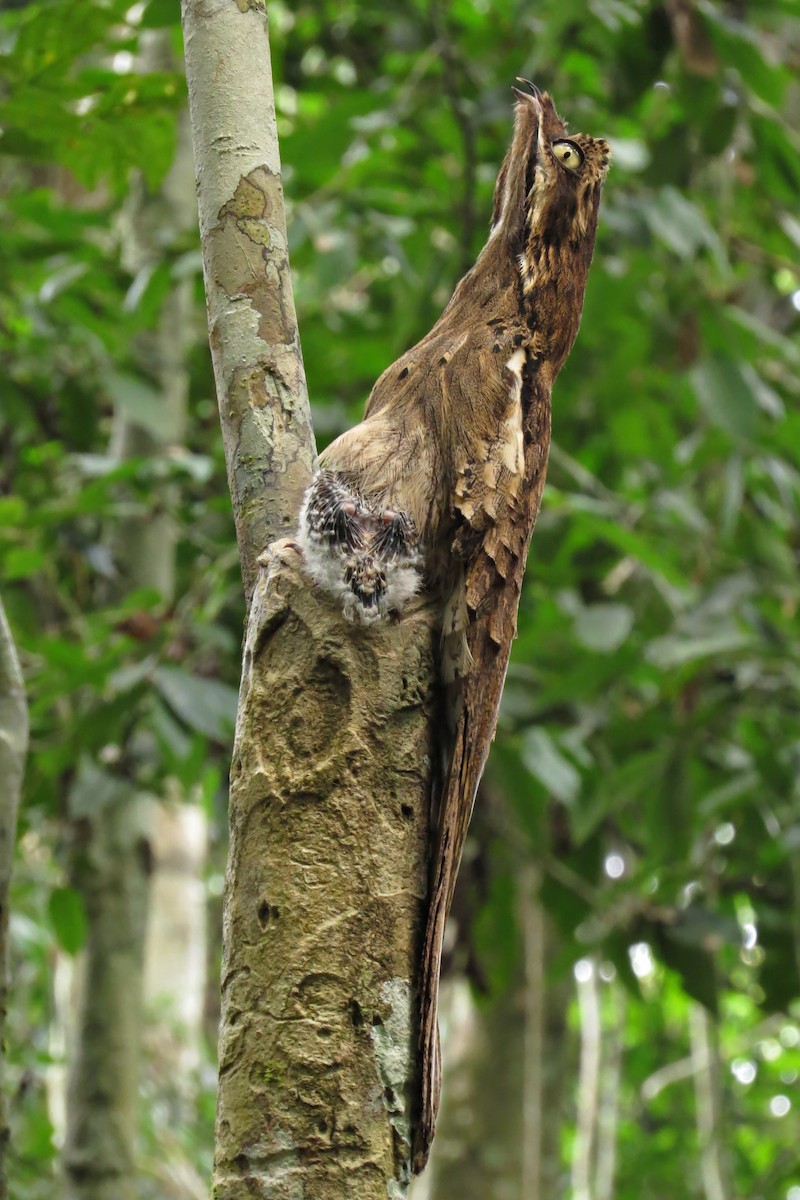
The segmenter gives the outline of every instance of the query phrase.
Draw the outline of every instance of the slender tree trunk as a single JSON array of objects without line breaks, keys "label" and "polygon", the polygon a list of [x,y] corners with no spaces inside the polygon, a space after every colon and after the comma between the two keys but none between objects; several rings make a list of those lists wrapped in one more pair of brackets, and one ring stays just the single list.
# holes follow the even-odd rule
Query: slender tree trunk
[{"label": "slender tree trunk", "polygon": [[195,1122],[200,1067],[203,1060],[203,1032],[207,978],[207,896],[204,876],[208,846],[206,815],[201,805],[177,798],[172,803],[162,800],[156,804],[150,845],[152,856],[144,969],[145,1051],[146,1084],[158,1107],[157,1145],[143,1163],[143,1172],[157,1200],[196,1200],[207,1197],[208,1185],[194,1154],[187,1152],[185,1128]]},{"label": "slender tree trunk", "polygon": [[524,978],[521,970],[507,990],[477,1002],[470,994],[461,992],[458,980],[447,991],[455,990],[456,1002],[442,1018],[446,1051],[441,1112],[429,1166],[412,1191],[412,1200],[418,1200],[420,1193],[431,1200],[485,1200],[494,1196],[510,1200],[521,1200],[521,1185],[525,1116],[523,1109],[525,1063],[525,1015]]},{"label": "slender tree trunk", "polygon": [[248,625],[231,784],[229,858],[225,898],[223,984],[214,1194],[217,1200],[288,1199],[303,1195],[319,1200],[397,1200],[406,1194],[415,1067],[417,954],[426,893],[434,664],[432,619],[422,603],[398,621],[367,630],[345,624],[340,610],[311,588],[291,542],[268,543],[293,531],[315,457],[289,270],[264,0],[239,0],[225,5],[183,0],[183,22],[212,354],[245,592],[253,600]]},{"label": "slender tree trunk", "polygon": [[17,816],[28,741],[28,715],[24,686],[14,641],[0,600],[0,1200],[8,1200],[7,1156],[9,1141],[9,1131],[5,1092],[6,1026],[8,999],[8,958],[9,890],[16,834]]},{"label": "slender tree trunk", "polygon": [[[153,1056],[160,1079],[166,1081],[174,1102],[174,1121],[182,1121],[183,1098],[191,1094],[191,1072],[199,1065],[206,958],[205,890],[202,879],[207,846],[206,815],[187,796],[158,802],[151,831],[152,870],[145,949],[144,1002],[149,1014],[148,1033],[158,1052]],[[141,370],[155,378],[161,400],[158,432],[143,429],[119,408],[115,414],[114,447],[120,461],[138,454],[166,457],[183,446],[186,436],[189,389],[188,352],[196,337],[192,279],[177,281],[162,308],[155,330],[138,335],[135,354]],[[189,115],[187,111],[179,119],[175,161],[159,193],[149,195],[140,177],[129,206],[124,239],[124,265],[134,276],[149,273],[162,257],[164,245],[180,241],[196,224],[196,205]],[[178,498],[176,486],[160,487],[156,511],[130,522],[116,534],[115,562],[124,570],[129,586],[153,587],[169,605],[176,595],[177,526],[170,510]],[[142,34],[142,70],[171,69],[175,66],[170,37],[160,30]]]},{"label": "slender tree trunk", "polygon": [[73,876],[83,898],[89,929],[79,995],[77,1029],[71,1057],[67,1093],[67,1138],[64,1151],[65,1193],[68,1200],[137,1200],[135,1169],[143,952],[148,876],[148,829],[143,824],[143,806],[133,788],[121,783],[97,820],[91,819],[76,823],[77,838]]},{"label": "slender tree trunk", "polygon": [[613,1200],[615,1193],[615,1185],[620,1098],[624,1047],[624,1025],[626,1005],[626,995],[618,981],[612,980],[606,987],[606,1001],[603,1019],[603,1045],[604,1049],[602,1075],[600,1085],[600,1106],[598,1116],[597,1153],[595,1180],[595,1200]]},{"label": "slender tree trunk", "polygon": [[690,1030],[696,1106],[696,1120],[701,1157],[701,1173],[706,1200],[730,1200],[732,1193],[728,1177],[728,1166],[725,1142],[722,1074],[715,1022],[701,1004],[693,1003],[690,1009]]},{"label": "slender tree trunk", "polygon": [[[64,1156],[67,1195],[72,1200],[132,1200],[139,1194],[136,1178],[136,1144],[143,1015],[143,979],[154,806],[128,781],[120,778],[109,790],[104,802],[86,809],[74,822],[75,844],[73,879],[84,900],[88,925],[87,947],[77,989],[78,1004],[67,1086],[67,1127]],[[151,374],[163,400],[158,428],[144,427],[119,405],[115,412],[110,453],[119,461],[164,455],[184,437],[188,381],[184,362],[192,302],[188,281],[173,289],[153,333],[141,336],[136,349],[142,371]],[[191,221],[191,152],[186,128],[175,162],[159,196],[150,196],[139,179],[121,232],[124,264],[134,274],[158,264],[168,235],[177,236]],[[125,527],[109,531],[118,578],[115,590],[122,595],[134,587],[154,588],[166,604],[174,598],[176,530],[170,512],[170,492],[162,487],[153,512],[127,519]],[[171,66],[168,38],[159,33],[143,38],[142,70]]]},{"label": "slender tree trunk", "polygon": [[564,1118],[564,1085],[570,1074],[570,1041],[567,1028],[567,1012],[572,990],[572,976],[553,977],[552,964],[558,958],[559,937],[540,900],[541,867],[534,865],[523,869],[522,911],[521,916],[525,953],[525,1067],[523,1101],[523,1168],[520,1200],[556,1200],[562,1194],[564,1169],[561,1158],[561,1141]]},{"label": "slender tree trunk", "polygon": [[180,801],[173,804],[161,802],[156,809],[151,845],[153,863],[145,956],[144,997],[149,1016],[148,1037],[159,1079],[172,1097],[175,1123],[185,1116],[185,1097],[192,1097],[194,1075],[200,1064],[206,978],[206,892],[203,875],[207,854],[207,823],[204,811],[198,805]]},{"label": "slender tree trunk", "polygon": [[580,1057],[576,1125],[572,1164],[572,1200],[611,1200],[614,1194],[619,1110],[619,1095],[624,1044],[624,997],[620,987],[614,980],[602,985],[595,959],[583,959],[576,972],[580,1025]]},{"label": "slender tree trunk", "polygon": [[311,479],[315,448],[292,292],[270,60],[267,16],[263,0],[240,0],[219,6],[204,0],[183,0],[182,14],[211,348],[225,452],[246,596],[250,597],[258,573],[257,558],[269,541],[294,531],[302,496]]},{"label": "slender tree trunk", "polygon": [[539,899],[539,872],[532,864],[522,869],[520,882],[521,888],[520,917],[524,947],[525,981],[522,1111],[522,1195],[528,1200],[542,1200],[543,1105],[545,1048],[545,915]]},{"label": "slender tree trunk", "polygon": [[[565,1120],[565,1087],[572,1074],[573,1062],[572,1046],[567,1024],[567,1016],[572,990],[572,979],[568,974],[557,978],[545,977],[545,1012],[542,1051],[542,1138],[540,1168],[541,1185],[540,1189],[543,1200],[555,1200],[567,1194],[561,1148],[563,1127]],[[558,956],[560,941],[555,925],[545,918],[546,961],[549,967]]]},{"label": "slender tree trunk", "polygon": [[584,959],[578,964],[577,985],[580,1020],[580,1058],[576,1126],[572,1164],[572,1200],[593,1200],[593,1181],[600,1088],[602,1026],[597,976],[597,963],[592,959]]},{"label": "slender tree trunk", "polygon": [[564,1079],[568,1077],[566,1011],[572,980],[550,980],[547,966],[554,956],[554,933],[538,898],[539,873],[537,866],[515,864],[520,882],[519,911],[520,947],[519,970],[506,992],[475,1002],[457,981],[447,988],[443,1020],[446,1049],[442,1109],[429,1167],[412,1190],[412,1200],[536,1200],[556,1200],[562,1193],[560,1150]]}]

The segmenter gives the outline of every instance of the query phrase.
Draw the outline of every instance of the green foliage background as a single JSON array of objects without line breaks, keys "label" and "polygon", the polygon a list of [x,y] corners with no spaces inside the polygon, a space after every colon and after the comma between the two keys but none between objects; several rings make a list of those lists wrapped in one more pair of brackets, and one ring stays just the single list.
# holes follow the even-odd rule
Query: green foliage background
[{"label": "green foliage background", "polygon": [[[305,0],[268,6],[297,305],[319,443],[356,420],[378,373],[430,326],[485,238],[493,181],[511,130],[511,84],[518,73],[549,89],[574,128],[610,138],[614,152],[580,338],[555,390],[553,455],[489,779],[492,796],[476,829],[494,875],[488,888],[468,869],[462,940],[488,987],[506,987],[517,951],[513,894],[519,865],[535,860],[558,938],[555,974],[592,955],[628,990],[617,1197],[702,1196],[690,1080],[678,1081],[648,1104],[641,1085],[659,1067],[688,1053],[687,1010],[692,997],[718,1015],[735,1194],[753,1200],[800,1196],[797,997],[800,993],[799,651],[798,610],[800,195],[800,14],[794,1],[539,0],[399,0],[395,5]],[[242,605],[205,332],[197,236],[165,241],[158,266],[132,278],[120,261],[119,219],[138,173],[157,190],[173,158],[186,88],[179,70],[137,75],[134,60],[143,31],[161,29],[181,51],[173,3],[84,0],[81,8],[59,1],[10,5],[0,19],[0,221],[2,385],[0,491],[1,584],[31,687],[32,744],[17,870],[12,1035],[16,1175],[20,1200],[52,1194],[54,1156],[42,1082],[51,1057],[49,968],[56,943],[72,954],[83,940],[81,907],[64,890],[64,824],[117,780],[158,795],[171,788],[207,807],[223,839],[225,778],[238,671]],[[194,279],[190,437],[172,453],[119,465],[108,451],[112,405],[157,425],[159,399],[133,351],[136,334],[153,327],[176,279]],[[114,572],[107,534],[166,500],[179,526],[179,595],[172,606],[141,589],[109,604]],[[209,1158],[211,1100],[206,1092],[197,1124],[174,1135],[201,1170]],[[154,1163],[164,1150],[147,1104],[143,1142]],[[790,1098],[788,1113],[774,1116],[776,1094]]]}]

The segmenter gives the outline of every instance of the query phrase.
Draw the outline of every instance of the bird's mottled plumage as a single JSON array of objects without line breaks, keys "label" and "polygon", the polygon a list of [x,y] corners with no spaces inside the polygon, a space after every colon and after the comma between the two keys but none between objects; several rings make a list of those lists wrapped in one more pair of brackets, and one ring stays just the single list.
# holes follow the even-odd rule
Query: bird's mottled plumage
[{"label": "bird's mottled plumage", "polygon": [[[364,421],[337,439],[321,456],[321,470],[304,503],[300,534],[312,578],[341,599],[348,618],[367,621],[399,610],[420,585],[441,604],[442,646],[441,670],[449,721],[446,774],[436,813],[436,843],[432,859],[431,896],[420,983],[422,1096],[413,1154],[415,1172],[423,1168],[434,1132],[440,1085],[437,1010],[442,938],[474,799],[493,736],[517,615],[525,563],[544,484],[550,438],[550,388],[577,335],[587,275],[594,247],[601,186],[608,166],[608,144],[582,134],[569,135],[549,96],[530,85],[517,99],[513,140],[498,176],[490,236],[474,267],[461,279],[448,306],[430,333],[383,373],[369,397]],[[378,539],[391,527],[383,549]]]}]

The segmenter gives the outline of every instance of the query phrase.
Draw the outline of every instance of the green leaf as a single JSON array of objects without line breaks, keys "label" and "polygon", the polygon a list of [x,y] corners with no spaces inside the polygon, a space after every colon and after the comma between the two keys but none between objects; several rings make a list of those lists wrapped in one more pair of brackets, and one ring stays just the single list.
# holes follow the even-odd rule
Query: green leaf
[{"label": "green leaf", "polygon": [[29,577],[40,569],[46,560],[46,555],[42,549],[35,547],[15,547],[7,551],[4,560],[2,570],[3,577],[9,581]]},{"label": "green leaf", "polygon": [[74,956],[85,945],[88,929],[87,920],[82,898],[78,892],[70,887],[60,887],[52,890],[48,903],[48,914],[57,942],[64,951]]},{"label": "green leaf", "polygon": [[237,690],[218,681],[192,675],[178,668],[163,667],[156,670],[154,678],[159,691],[171,709],[187,726],[217,740],[226,741],[230,739],[235,724],[237,700]]},{"label": "green leaf", "polygon": [[130,422],[142,427],[160,440],[166,440],[173,436],[173,419],[169,407],[157,390],[140,378],[120,373],[113,373],[106,377],[105,382],[106,388],[113,401],[123,412]]},{"label": "green leaf", "polygon": [[174,4],[174,0],[149,0],[141,17],[141,27],[147,29],[164,28],[180,24],[180,12],[178,7]]},{"label": "green leaf", "polygon": [[115,804],[125,803],[133,791],[131,780],[113,774],[98,765],[87,755],[83,755],[80,760],[76,776],[69,791],[69,812],[74,819],[91,818],[101,809]]},{"label": "green leaf", "polygon": [[735,627],[729,627],[713,632],[682,637],[675,634],[655,639],[647,647],[646,656],[649,661],[664,669],[671,669],[695,662],[705,658],[721,655],[728,656],[747,647],[751,640],[747,634]]},{"label": "green leaf", "polygon": [[578,640],[589,649],[603,653],[611,653],[617,650],[627,638],[633,626],[634,620],[634,613],[628,606],[618,603],[601,603],[582,607],[575,619],[575,630]]},{"label": "green leaf", "polygon": [[697,364],[690,372],[691,383],[702,409],[710,420],[738,441],[751,441],[756,435],[758,427],[758,398],[753,389],[752,380],[735,359],[721,354],[715,354]]},{"label": "green leaf", "polygon": [[27,504],[23,497],[16,496],[2,496],[0,500],[0,529],[20,524],[24,521],[27,514]]},{"label": "green leaf", "polygon": [[563,754],[553,738],[547,730],[541,727],[533,727],[524,733],[521,755],[523,763],[533,776],[553,795],[563,803],[568,805],[573,803],[579,795],[581,786],[581,775],[569,759]]},{"label": "green leaf", "polygon": [[714,5],[708,4],[703,6],[704,15],[708,18],[708,26],[723,62],[737,70],[744,85],[750,88],[768,104],[777,108],[781,103],[792,74],[783,63],[769,60],[760,42],[759,32],[750,26],[731,19],[723,7],[718,12]]},{"label": "green leaf", "polygon": [[644,213],[654,235],[669,246],[680,258],[689,259],[704,247],[711,249],[720,267],[726,266],[725,254],[718,236],[699,207],[686,198],[679,190],[666,186],[645,206]]}]

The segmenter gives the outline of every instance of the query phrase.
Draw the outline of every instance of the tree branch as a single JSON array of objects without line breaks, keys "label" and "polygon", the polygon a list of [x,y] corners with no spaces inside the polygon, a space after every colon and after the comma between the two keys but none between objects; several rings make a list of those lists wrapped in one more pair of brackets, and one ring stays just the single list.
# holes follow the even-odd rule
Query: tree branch
[{"label": "tree branch", "polygon": [[182,14],[210,338],[226,460],[246,596],[249,600],[256,579],[258,555],[271,540],[293,531],[303,492],[310,482],[315,448],[291,284],[270,59],[267,16],[263,0],[183,0]]}]

